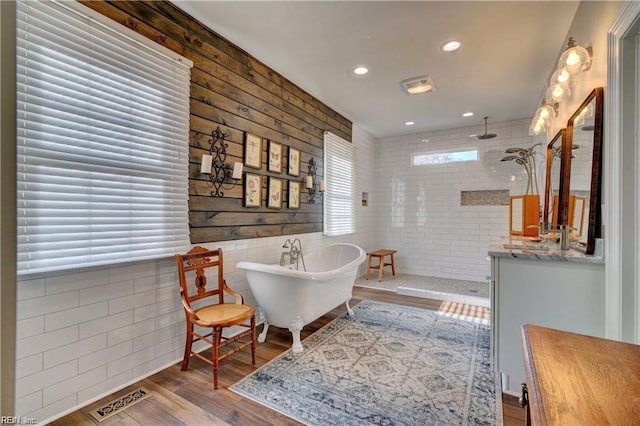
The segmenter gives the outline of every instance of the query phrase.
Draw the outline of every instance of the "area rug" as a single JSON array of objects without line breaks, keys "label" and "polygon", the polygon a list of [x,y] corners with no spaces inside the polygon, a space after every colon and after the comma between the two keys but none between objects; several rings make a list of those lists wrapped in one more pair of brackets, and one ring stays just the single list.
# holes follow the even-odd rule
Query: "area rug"
[{"label": "area rug", "polygon": [[480,321],[468,321],[447,317],[433,311],[397,305],[364,301],[353,308],[354,316],[350,317],[345,313],[303,341],[304,353],[296,354],[289,350],[230,387],[232,391],[308,425],[483,425],[502,424],[500,391],[490,364],[490,327]]}]

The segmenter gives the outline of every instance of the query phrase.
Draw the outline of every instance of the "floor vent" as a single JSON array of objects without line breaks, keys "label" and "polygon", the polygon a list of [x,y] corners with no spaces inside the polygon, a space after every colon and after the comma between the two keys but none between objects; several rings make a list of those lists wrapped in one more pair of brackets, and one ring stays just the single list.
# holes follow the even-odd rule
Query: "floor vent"
[{"label": "floor vent", "polygon": [[90,412],[93,417],[100,422],[120,412],[151,395],[151,392],[141,387],[112,401],[105,405],[97,409]]}]

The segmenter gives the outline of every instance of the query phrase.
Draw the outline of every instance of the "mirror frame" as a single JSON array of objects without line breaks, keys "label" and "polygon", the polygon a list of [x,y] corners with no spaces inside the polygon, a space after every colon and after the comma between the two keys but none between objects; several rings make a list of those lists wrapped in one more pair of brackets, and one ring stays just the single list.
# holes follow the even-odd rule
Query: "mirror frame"
[{"label": "mirror frame", "polygon": [[[566,168],[570,177],[571,165],[571,149],[573,145],[574,122],[582,110],[591,102],[595,99],[594,118],[593,150],[592,157],[592,169],[589,204],[588,230],[585,254],[590,255],[594,254],[595,248],[595,238],[601,238],[602,230],[601,200],[602,162],[603,124],[603,87],[598,87],[592,91],[569,119],[567,125],[567,135],[566,139],[569,150],[563,150],[563,163],[566,163]],[[562,189],[564,198],[563,202],[568,203],[570,192],[570,181],[568,177]],[[569,224],[567,207],[563,213],[563,224]]]},{"label": "mirror frame", "polygon": [[563,186],[568,180],[569,170],[563,161],[564,153],[568,146],[566,140],[566,129],[563,128],[555,135],[547,145],[546,162],[545,190],[544,199],[543,224],[546,228],[551,224],[549,216],[549,207],[552,199],[550,194],[552,177],[553,153],[554,145],[560,141],[559,149],[561,154],[559,159],[560,163],[560,170],[557,209],[558,209],[556,219],[558,225],[564,222],[560,222],[564,216],[565,207],[567,203],[563,199],[564,190]]}]

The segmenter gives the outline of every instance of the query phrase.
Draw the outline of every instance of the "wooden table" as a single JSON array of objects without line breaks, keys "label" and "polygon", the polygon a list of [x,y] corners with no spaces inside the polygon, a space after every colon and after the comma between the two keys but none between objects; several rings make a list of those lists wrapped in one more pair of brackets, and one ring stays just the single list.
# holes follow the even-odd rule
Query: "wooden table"
[{"label": "wooden table", "polygon": [[[368,257],[368,266],[364,277],[368,280],[370,276],[370,269],[378,269],[378,281],[381,282],[384,274],[384,266],[391,266],[392,274],[394,277],[395,275],[394,254],[398,251],[396,250],[384,249],[380,249],[375,251],[367,253]],[[372,258],[377,258],[379,262],[378,265],[371,266]],[[385,256],[390,256],[390,262],[385,264],[384,260]]]},{"label": "wooden table", "polygon": [[534,425],[610,425],[640,424],[640,346],[531,325],[523,325],[522,334],[529,401],[530,422]]}]

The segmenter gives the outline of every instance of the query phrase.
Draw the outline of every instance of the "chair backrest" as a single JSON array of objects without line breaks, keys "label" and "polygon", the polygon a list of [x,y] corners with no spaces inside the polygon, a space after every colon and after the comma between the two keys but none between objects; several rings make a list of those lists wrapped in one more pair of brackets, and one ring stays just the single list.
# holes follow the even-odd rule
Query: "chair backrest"
[{"label": "chair backrest", "polygon": [[[218,296],[218,303],[224,303],[223,253],[221,249],[210,250],[200,246],[196,246],[184,255],[176,254],[175,257],[177,265],[179,281],[183,297],[187,303],[210,296]],[[207,288],[208,281],[207,272],[211,268],[217,268],[217,281],[214,286]],[[187,273],[195,270],[195,277],[194,286],[189,286],[187,279]]]}]

